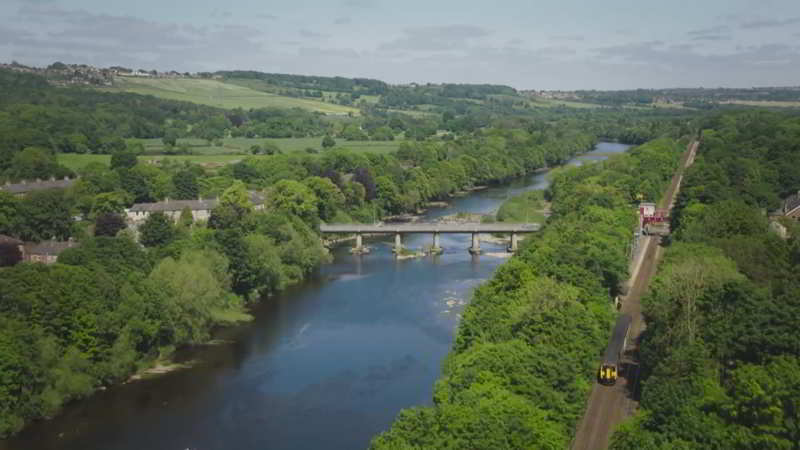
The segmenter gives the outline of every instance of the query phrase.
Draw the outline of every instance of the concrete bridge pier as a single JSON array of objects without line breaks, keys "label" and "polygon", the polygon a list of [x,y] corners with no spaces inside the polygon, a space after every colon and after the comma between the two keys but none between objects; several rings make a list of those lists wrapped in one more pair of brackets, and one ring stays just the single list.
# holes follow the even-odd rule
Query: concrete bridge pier
[{"label": "concrete bridge pier", "polygon": [[351,253],[358,255],[369,253],[369,249],[363,245],[363,238],[362,233],[358,232],[356,234],[355,246],[351,249]]},{"label": "concrete bridge pier", "polygon": [[397,254],[401,253],[402,249],[403,249],[402,242],[402,237],[401,233],[397,232],[395,234],[395,244],[393,250],[393,252]]},{"label": "concrete bridge pier", "polygon": [[480,233],[474,232],[472,234],[472,245],[469,249],[469,252],[474,255],[477,255],[481,253],[480,242],[480,238],[479,240]]},{"label": "concrete bridge pier", "polygon": [[443,250],[440,246],[440,238],[439,233],[440,232],[436,231],[433,234],[433,244],[430,250],[431,254],[440,254],[444,251]]},{"label": "concrete bridge pier", "polygon": [[510,245],[507,250],[511,253],[515,253],[518,249],[518,236],[517,234],[512,232],[510,235]]}]

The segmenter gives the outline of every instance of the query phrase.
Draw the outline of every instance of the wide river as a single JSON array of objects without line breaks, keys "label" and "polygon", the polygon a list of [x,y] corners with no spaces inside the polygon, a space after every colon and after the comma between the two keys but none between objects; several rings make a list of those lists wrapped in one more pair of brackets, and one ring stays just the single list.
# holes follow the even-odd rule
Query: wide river
[{"label": "wide river", "polygon": [[[254,322],[225,330],[216,337],[224,342],[181,352],[181,358],[191,362],[193,367],[149,379],[113,387],[70,405],[55,419],[34,424],[12,440],[0,441],[0,450],[143,450],[356,449],[365,448],[373,436],[388,428],[401,408],[430,404],[434,383],[440,373],[440,365],[450,348],[460,316],[472,290],[505,261],[503,245],[481,243],[486,255],[473,257],[467,252],[470,235],[441,235],[442,255],[396,262],[387,240],[370,241],[373,252],[360,258],[349,254],[347,246],[336,249],[334,262],[321,268],[316,277],[264,302],[254,310]],[[452,201],[448,208],[430,210],[425,220],[459,212],[486,213],[495,211],[506,198],[527,190],[544,189],[550,184],[546,171]],[[593,151],[570,162],[605,159],[608,154],[626,151],[627,145],[600,142]],[[403,244],[417,249],[431,242],[430,235],[409,235]]]}]

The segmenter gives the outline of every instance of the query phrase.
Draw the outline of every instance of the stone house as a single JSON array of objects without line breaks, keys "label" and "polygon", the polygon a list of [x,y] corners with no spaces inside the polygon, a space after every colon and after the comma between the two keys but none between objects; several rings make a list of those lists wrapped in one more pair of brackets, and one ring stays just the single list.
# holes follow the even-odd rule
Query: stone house
[{"label": "stone house", "polygon": [[27,262],[34,262],[48,264],[52,264],[56,262],[59,254],[69,248],[75,247],[79,244],[71,239],[67,241],[58,241],[54,240],[44,241],[37,243],[30,242],[23,245],[23,260]]},{"label": "stone house", "polygon": [[[126,210],[127,222],[136,228],[143,223],[152,212],[162,212],[176,222],[178,221],[183,210],[188,208],[191,212],[194,221],[208,221],[212,210],[217,206],[219,202],[218,198],[205,199],[201,198],[194,200],[171,200],[168,198],[161,202],[145,203],[138,203]],[[255,210],[263,210],[265,198],[260,193],[250,191],[250,201],[253,203]]]},{"label": "stone house", "polygon": [[77,178],[70,179],[66,177],[63,179],[58,179],[52,178],[43,181],[39,179],[32,181],[23,180],[17,183],[6,182],[4,185],[0,185],[0,190],[4,191],[19,197],[23,197],[30,192],[33,191],[49,189],[63,189],[71,187],[76,182]]}]

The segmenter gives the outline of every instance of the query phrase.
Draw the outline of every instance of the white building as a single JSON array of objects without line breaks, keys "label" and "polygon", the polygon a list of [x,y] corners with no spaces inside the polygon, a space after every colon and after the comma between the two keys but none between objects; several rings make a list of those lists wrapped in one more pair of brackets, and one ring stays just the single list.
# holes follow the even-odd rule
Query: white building
[{"label": "white building", "polygon": [[[187,209],[192,212],[193,221],[208,221],[212,210],[218,205],[219,201],[217,198],[189,200],[170,200],[168,197],[165,201],[150,203],[138,203],[126,210],[127,219],[128,223],[135,227],[143,223],[152,212],[162,212],[176,222],[178,221],[183,210]],[[253,204],[256,210],[263,210],[264,206],[264,198],[262,194],[250,191],[250,200]]]}]

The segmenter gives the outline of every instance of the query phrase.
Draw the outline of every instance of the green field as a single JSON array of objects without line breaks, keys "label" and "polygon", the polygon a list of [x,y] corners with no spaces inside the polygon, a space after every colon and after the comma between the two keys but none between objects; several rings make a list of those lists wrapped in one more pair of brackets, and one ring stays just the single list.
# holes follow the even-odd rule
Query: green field
[{"label": "green field", "polygon": [[550,99],[539,97],[534,98],[536,99],[531,99],[529,103],[532,107],[549,108],[558,107],[562,107],[585,109],[598,108],[602,105],[574,101],[570,101],[558,99]]},{"label": "green field", "polygon": [[723,104],[733,104],[749,106],[760,107],[787,108],[800,108],[800,101],[759,101],[737,100],[730,100],[721,102]]},{"label": "green field", "polygon": [[245,109],[271,107],[290,108],[294,107],[331,114],[358,114],[358,110],[354,108],[332,104],[314,100],[288,97],[255,90],[247,87],[208,79],[179,78],[171,79],[165,78],[115,77],[114,88],[102,88],[106,91],[123,91],[155,96],[161,98],[191,102],[228,109],[239,108]]},{"label": "green field", "polygon": [[[158,161],[164,159],[168,159],[176,161],[188,161],[200,164],[211,165],[226,164],[239,161],[247,157],[253,157],[249,150],[252,145],[268,142],[276,143],[284,153],[303,152],[307,148],[321,149],[321,138],[252,139],[248,138],[230,138],[222,140],[223,146],[209,146],[206,140],[198,139],[179,139],[178,145],[185,144],[190,146],[192,154],[186,155],[163,155],[164,146],[160,139],[129,139],[128,143],[137,142],[144,144],[147,154],[139,156],[139,161]],[[360,152],[376,153],[397,151],[403,140],[390,141],[351,141],[337,140],[337,148],[345,148]],[[63,153],[58,155],[58,162],[73,170],[80,168],[91,162],[98,162],[108,165],[110,161],[110,155],[100,155]],[[258,159],[267,155],[256,155]]]}]

